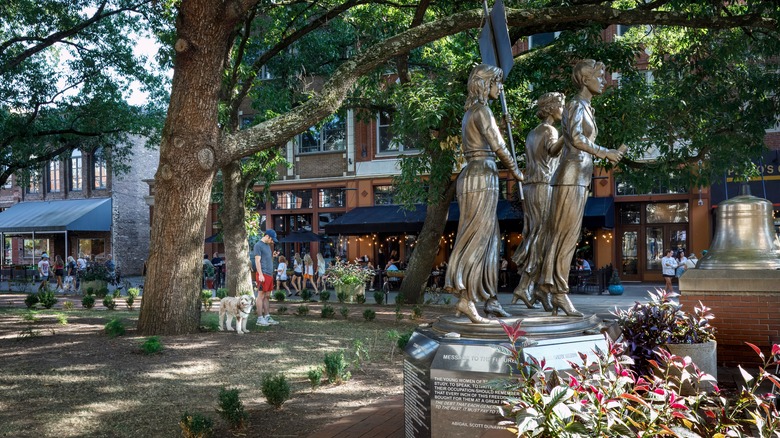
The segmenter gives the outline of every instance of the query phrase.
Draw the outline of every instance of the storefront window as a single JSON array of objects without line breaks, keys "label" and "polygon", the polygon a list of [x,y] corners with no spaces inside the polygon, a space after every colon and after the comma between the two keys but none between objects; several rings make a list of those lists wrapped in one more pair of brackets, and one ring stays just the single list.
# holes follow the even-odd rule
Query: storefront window
[{"label": "storefront window", "polygon": [[345,207],[345,188],[324,188],[319,190],[319,207],[322,208],[341,207]]},{"label": "storefront window", "polygon": [[339,217],[343,215],[343,213],[319,213],[319,217],[318,224],[319,230],[324,230],[325,226],[327,225]]},{"label": "storefront window", "polygon": [[387,185],[381,186],[374,186],[374,205],[391,205],[396,204],[394,198],[395,194],[395,190],[393,186]]},{"label": "storefront window", "polygon": [[313,207],[312,202],[312,190],[295,190],[293,191],[276,191],[272,192],[271,207],[273,209],[309,209]]},{"label": "storefront window", "polygon": [[31,263],[38,260],[43,252],[49,252],[49,239],[24,239],[23,244],[23,258],[25,263]]},{"label": "storefront window", "polygon": [[646,227],[646,270],[661,270],[661,259],[664,255],[664,238],[663,227]]},{"label": "storefront window", "polygon": [[647,223],[688,223],[688,202],[680,202],[678,203],[661,203],[647,204],[646,207]]},{"label": "storefront window", "polygon": [[619,213],[620,223],[624,225],[635,224],[640,224],[641,219],[640,208],[640,204],[632,203],[628,204],[619,204]]},{"label": "storefront window", "polygon": [[104,257],[106,253],[105,246],[105,239],[79,239],[79,248],[78,253],[87,256],[89,256],[92,261],[94,261],[99,257]]}]

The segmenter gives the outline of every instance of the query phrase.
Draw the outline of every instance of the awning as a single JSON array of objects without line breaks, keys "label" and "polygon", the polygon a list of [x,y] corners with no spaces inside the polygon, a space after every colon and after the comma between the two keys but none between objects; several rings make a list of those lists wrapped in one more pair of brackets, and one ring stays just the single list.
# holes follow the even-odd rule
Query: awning
[{"label": "awning", "polygon": [[614,228],[614,201],[612,197],[589,197],[586,204],[583,220],[583,227],[588,228]]},{"label": "awning", "polygon": [[56,231],[110,231],[112,223],[112,198],[95,199],[62,200],[54,201],[32,201],[19,203],[0,213],[0,232],[5,234]]},{"label": "awning", "polygon": [[[426,204],[417,204],[413,210],[405,210],[397,205],[383,205],[368,207],[358,207],[339,217],[325,226],[325,231],[329,234],[356,235],[374,233],[418,233],[422,228],[426,215]],[[499,200],[497,207],[497,217],[502,231],[522,231],[522,212],[515,209],[508,200]],[[459,218],[459,208],[457,202],[452,202],[449,208],[447,228],[456,229]]]}]

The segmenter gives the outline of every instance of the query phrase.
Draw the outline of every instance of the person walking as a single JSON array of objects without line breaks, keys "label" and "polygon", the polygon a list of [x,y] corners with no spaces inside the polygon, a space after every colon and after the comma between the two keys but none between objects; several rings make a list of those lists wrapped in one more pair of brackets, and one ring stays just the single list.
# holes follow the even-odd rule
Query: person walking
[{"label": "person walking", "polygon": [[677,267],[677,260],[673,256],[673,249],[668,249],[665,254],[661,261],[662,265],[662,274],[665,281],[665,290],[668,294],[674,292],[672,284],[672,280],[675,276],[675,271]]},{"label": "person walking", "polygon": [[314,279],[314,264],[311,256],[307,253],[304,257],[303,262],[304,266],[303,281],[303,286],[306,287],[307,285],[307,281],[311,283],[315,290],[315,294],[320,294]]},{"label": "person walking", "polygon": [[296,295],[298,295],[303,287],[303,263],[300,255],[296,253],[293,260],[293,275],[292,284],[296,291]]},{"label": "person walking", "polygon": [[270,228],[254,246],[253,251],[253,258],[256,271],[256,278],[258,293],[256,303],[257,317],[257,325],[266,326],[274,324],[279,323],[270,317],[270,295],[274,288],[273,277],[274,272],[272,251],[269,245],[272,243],[278,243],[276,232]]},{"label": "person walking", "polygon": [[67,262],[65,268],[65,275],[66,273],[65,282],[65,290],[72,290],[77,292],[78,288],[76,282],[77,269],[77,265],[76,260],[71,256],[67,256]]},{"label": "person walking", "polygon": [[41,280],[38,290],[40,292],[48,289],[48,281],[50,270],[50,264],[48,255],[45,253],[41,255],[41,259],[38,264],[39,277]]},{"label": "person walking", "polygon": [[63,278],[64,276],[64,269],[65,265],[63,259],[58,255],[56,254],[54,264],[54,274],[56,278],[57,282],[57,292],[61,294],[64,290]]},{"label": "person walking", "polygon": [[280,285],[284,287],[287,291],[287,295],[289,298],[292,294],[287,283],[288,282],[287,269],[287,259],[282,255],[278,255],[278,264],[276,270],[276,289],[280,291]]},{"label": "person walking", "polygon": [[322,290],[326,290],[326,284],[325,280],[327,265],[322,254],[318,252],[317,255],[317,284]]}]

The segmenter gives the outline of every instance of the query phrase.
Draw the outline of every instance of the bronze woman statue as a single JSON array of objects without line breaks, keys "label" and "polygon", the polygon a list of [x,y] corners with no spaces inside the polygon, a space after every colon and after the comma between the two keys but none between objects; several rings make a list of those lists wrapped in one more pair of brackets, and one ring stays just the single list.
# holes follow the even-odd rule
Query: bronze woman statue
[{"label": "bronze woman statue", "polygon": [[519,300],[523,301],[528,308],[533,308],[535,301],[540,300],[547,311],[552,310],[548,294],[540,294],[535,288],[535,284],[538,280],[541,255],[545,249],[541,246],[542,235],[550,208],[551,194],[550,182],[559,162],[563,143],[555,126],[561,121],[565,97],[561,92],[544,93],[537,101],[537,116],[542,122],[530,132],[526,139],[525,150],[526,161],[525,180],[522,188],[524,197],[523,207],[524,211],[523,240],[513,256],[513,260],[517,265],[521,279],[514,291],[513,304]]},{"label": "bronze woman statue", "polygon": [[580,89],[579,93],[568,102],[562,116],[562,130],[564,145],[560,163],[551,181],[552,191],[551,209],[547,222],[544,241],[545,255],[541,267],[539,287],[552,294],[551,302],[553,315],[557,315],[558,309],[562,310],[569,316],[583,316],[575,309],[568,296],[568,274],[579,237],[588,194],[587,189],[591,182],[594,156],[617,163],[623,156],[622,150],[604,148],[594,143],[598,132],[593,110],[590,104],[592,96],[603,93],[605,67],[603,63],[588,59],[579,61],[575,66],[573,72],[573,81]]},{"label": "bronze woman statue", "polygon": [[491,321],[477,313],[475,302],[485,302],[485,312],[503,316],[509,316],[501,307],[496,298],[499,256],[498,250],[499,234],[496,211],[499,194],[499,182],[496,157],[509,169],[516,180],[522,181],[523,177],[507,148],[488,104],[489,99],[496,99],[499,95],[503,74],[501,69],[487,64],[480,64],[473,69],[468,80],[468,95],[465,107],[466,112],[462,121],[462,148],[467,164],[458,177],[456,184],[460,215],[456,239],[445,278],[445,288],[459,298],[456,315],[465,314],[473,323],[486,323]]}]

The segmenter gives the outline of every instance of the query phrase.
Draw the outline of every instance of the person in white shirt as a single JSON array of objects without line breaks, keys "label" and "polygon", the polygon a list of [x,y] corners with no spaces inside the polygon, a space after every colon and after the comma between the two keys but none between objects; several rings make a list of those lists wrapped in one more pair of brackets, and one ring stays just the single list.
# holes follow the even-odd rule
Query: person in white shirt
[{"label": "person in white shirt", "polygon": [[278,260],[279,262],[276,271],[276,289],[280,291],[280,285],[284,286],[287,292],[288,297],[292,295],[291,291],[287,283],[288,279],[287,272],[287,260],[283,255],[279,255]]},{"label": "person in white shirt", "polygon": [[661,261],[662,267],[662,274],[664,278],[665,282],[665,291],[669,293],[673,292],[672,280],[675,276],[675,271],[678,264],[677,260],[673,256],[673,250],[668,249],[665,254]]},{"label": "person in white shirt", "polygon": [[43,253],[40,260],[38,264],[38,268],[39,274],[41,281],[38,291],[40,291],[48,289],[48,280],[50,267],[49,258],[47,254]]}]

